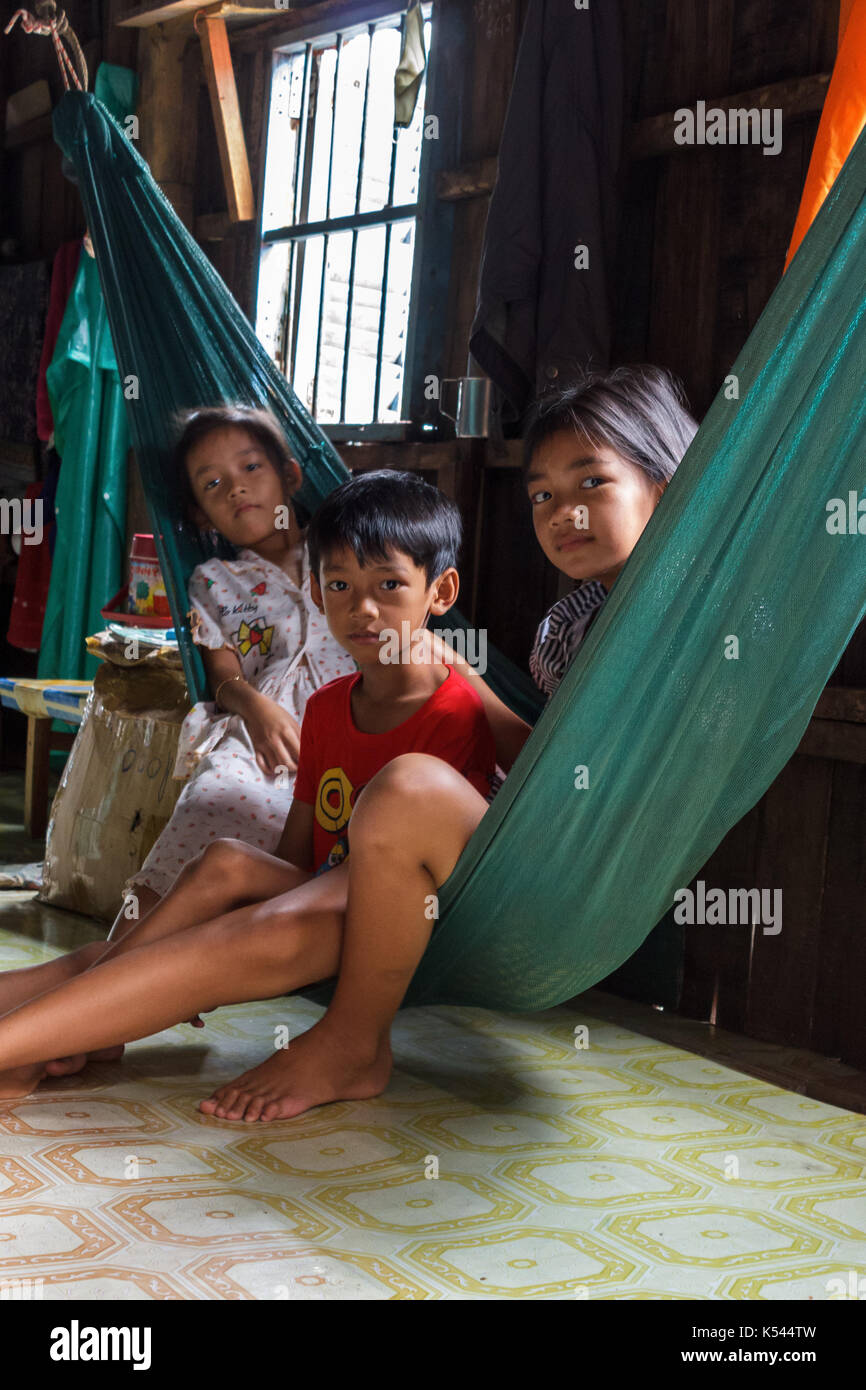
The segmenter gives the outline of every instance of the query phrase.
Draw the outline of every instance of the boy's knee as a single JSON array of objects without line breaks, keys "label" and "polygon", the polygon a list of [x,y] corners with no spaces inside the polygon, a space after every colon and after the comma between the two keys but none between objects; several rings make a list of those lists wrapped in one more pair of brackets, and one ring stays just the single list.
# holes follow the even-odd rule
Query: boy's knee
[{"label": "boy's knee", "polygon": [[235,874],[246,871],[249,857],[249,847],[241,840],[230,838],[220,838],[210,842],[188,866],[190,871],[208,881],[217,881],[223,886],[230,882]]},{"label": "boy's knee", "polygon": [[358,802],[359,808],[367,797],[368,806],[375,800],[392,799],[396,808],[405,805],[408,799],[421,800],[447,792],[462,781],[461,775],[452,767],[441,759],[428,754],[418,753],[408,753],[393,759],[368,783]]},{"label": "boy's knee", "polygon": [[398,850],[412,852],[420,841],[428,841],[431,828],[448,815],[448,808],[465,783],[457,771],[440,759],[420,754],[407,754],[393,760],[370,781],[359,796],[349,827],[349,854],[362,847],[368,852],[393,855]]}]

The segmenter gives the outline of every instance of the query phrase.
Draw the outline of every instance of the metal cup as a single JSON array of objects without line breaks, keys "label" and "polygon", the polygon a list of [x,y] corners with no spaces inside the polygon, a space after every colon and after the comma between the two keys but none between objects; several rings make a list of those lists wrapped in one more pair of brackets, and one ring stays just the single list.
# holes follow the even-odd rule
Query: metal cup
[{"label": "metal cup", "polygon": [[[439,410],[454,422],[458,437],[488,437],[489,430],[492,390],[492,382],[487,376],[445,379],[441,382]],[[456,387],[455,393],[447,392],[449,397],[453,394],[456,404],[453,410],[446,408],[446,389],[450,387]]]}]

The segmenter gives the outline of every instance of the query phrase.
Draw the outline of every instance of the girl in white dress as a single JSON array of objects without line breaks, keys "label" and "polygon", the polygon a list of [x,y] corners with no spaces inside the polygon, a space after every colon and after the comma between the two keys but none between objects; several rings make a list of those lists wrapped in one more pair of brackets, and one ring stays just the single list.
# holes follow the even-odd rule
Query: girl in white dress
[{"label": "girl in white dress", "polygon": [[187,512],[201,529],[215,530],[236,547],[236,559],[211,559],[195,568],[188,585],[191,633],[200,650],[215,700],[196,703],[182,725],[174,775],[188,778],[172,815],[139,871],[127,882],[121,916],[129,917],[129,894],[135,894],[134,916],[141,916],[168,890],[182,867],[213,839],[233,837],[271,853],[276,847],[292,800],[300,724],[308,696],[324,683],[355,670],[355,663],[336,643],[311,599],[305,539],[289,500],[301,484],[301,472],[273,418],[265,413],[244,408],[214,407],[188,415],[177,448],[177,477],[182,481]]}]

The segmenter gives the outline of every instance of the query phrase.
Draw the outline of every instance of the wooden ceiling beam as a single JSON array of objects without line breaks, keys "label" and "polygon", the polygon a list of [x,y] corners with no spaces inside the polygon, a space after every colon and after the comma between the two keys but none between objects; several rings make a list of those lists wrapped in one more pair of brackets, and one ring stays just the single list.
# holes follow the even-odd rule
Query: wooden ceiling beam
[{"label": "wooden ceiling beam", "polygon": [[[131,10],[117,20],[117,27],[134,28],[148,28],[191,15],[202,8],[201,0],[166,0],[166,3],[146,3],[137,9]],[[260,21],[268,17],[273,17],[273,6],[263,6],[259,0],[250,0],[249,5],[242,0],[226,0],[221,4],[209,7],[220,12],[224,18],[239,21]]]}]

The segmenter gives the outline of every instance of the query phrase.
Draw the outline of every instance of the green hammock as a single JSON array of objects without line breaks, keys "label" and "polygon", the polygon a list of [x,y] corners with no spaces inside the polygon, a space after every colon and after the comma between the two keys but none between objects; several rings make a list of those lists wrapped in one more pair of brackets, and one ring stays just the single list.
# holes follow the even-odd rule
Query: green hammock
[{"label": "green hammock", "polygon": [[[794,752],[823,688],[866,608],[866,536],[829,533],[827,502],[861,492],[866,403],[866,131],[732,369],[739,396],[719,395],[577,657],[439,897],[440,920],[406,998],[409,1003],[453,1003],[526,1010],[547,1008],[598,982],[633,953],[731,827],[752,807]],[[193,693],[204,689],[184,625],[185,579],[198,554],[172,511],[174,482],[168,471],[169,415],[177,406],[238,399],[264,403],[276,413],[306,473],[303,503],[310,508],[346,475],[342,463],[273,366],[219,277],[176,217],[117,125],[89,94],[68,93],[54,112],[55,136],[76,171],[100,271],[121,376],[138,378],[140,399],[128,401],[131,435],[160,537],[160,552]]]}]

